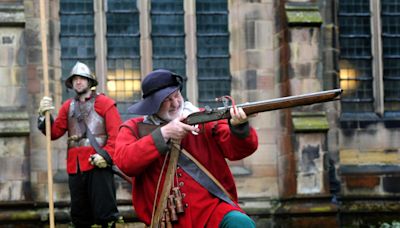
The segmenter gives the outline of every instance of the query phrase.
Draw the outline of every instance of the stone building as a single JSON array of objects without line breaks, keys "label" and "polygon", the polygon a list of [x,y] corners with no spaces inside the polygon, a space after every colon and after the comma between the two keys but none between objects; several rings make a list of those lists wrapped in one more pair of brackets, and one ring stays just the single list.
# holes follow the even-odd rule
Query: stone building
[{"label": "stone building", "polygon": [[[84,62],[92,68],[99,82],[97,90],[114,98],[124,119],[131,117],[125,109],[140,98],[140,80],[153,69],[166,68],[185,76],[184,96],[199,106],[220,106],[213,98],[229,94],[239,103],[262,100],[338,88],[344,89],[341,101],[331,102],[261,113],[250,121],[259,134],[259,148],[255,154],[239,162],[229,162],[237,184],[240,201],[246,211],[256,220],[258,227],[310,227],[320,225],[331,227],[355,227],[390,223],[399,217],[398,195],[400,191],[399,140],[400,98],[398,90],[400,65],[400,2],[385,0],[156,0],[45,0],[50,93],[58,110],[64,100],[74,94],[63,86],[70,69],[77,60]],[[0,163],[0,224],[48,224],[48,209],[47,158],[45,137],[36,129],[38,104],[44,93],[39,0],[1,0],[0,5]],[[65,167],[66,137],[52,142],[53,196],[57,224],[67,224],[69,195]],[[137,221],[131,203],[130,186],[117,177],[119,207],[127,223]]]}]

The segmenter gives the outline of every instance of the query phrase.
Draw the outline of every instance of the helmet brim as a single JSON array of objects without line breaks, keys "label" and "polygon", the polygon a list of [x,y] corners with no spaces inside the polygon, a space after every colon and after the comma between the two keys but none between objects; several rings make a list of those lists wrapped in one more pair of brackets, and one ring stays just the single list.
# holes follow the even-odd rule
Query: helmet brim
[{"label": "helmet brim", "polygon": [[65,86],[70,89],[74,89],[73,88],[72,80],[74,76],[78,76],[83,77],[87,79],[91,82],[91,87],[97,86],[98,84],[97,80],[94,80],[91,76],[81,75],[71,75],[65,82]]}]

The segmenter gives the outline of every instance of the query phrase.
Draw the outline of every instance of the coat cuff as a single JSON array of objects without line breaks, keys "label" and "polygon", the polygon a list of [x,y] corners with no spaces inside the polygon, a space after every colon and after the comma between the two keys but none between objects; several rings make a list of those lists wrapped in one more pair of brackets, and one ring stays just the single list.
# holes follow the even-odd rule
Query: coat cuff
[{"label": "coat cuff", "polygon": [[165,155],[169,150],[170,148],[168,144],[165,141],[161,133],[161,128],[159,127],[155,129],[151,134],[152,137],[154,142],[157,149],[161,155]]},{"label": "coat cuff", "polygon": [[[40,131],[44,134],[45,134],[46,130],[46,125],[45,116],[43,116],[39,115],[38,120],[37,126]],[[50,115],[50,121],[51,125],[53,124],[54,120],[51,114]]]},{"label": "coat cuff", "polygon": [[247,122],[234,126],[231,125],[229,120],[229,126],[232,133],[239,138],[242,139],[246,138],[249,135],[250,131],[250,127],[249,122]]}]

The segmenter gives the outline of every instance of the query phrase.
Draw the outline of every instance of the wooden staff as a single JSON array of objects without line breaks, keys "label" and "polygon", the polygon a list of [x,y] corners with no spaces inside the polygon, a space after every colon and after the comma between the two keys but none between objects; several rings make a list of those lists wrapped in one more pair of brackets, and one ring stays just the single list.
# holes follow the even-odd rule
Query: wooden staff
[{"label": "wooden staff", "polygon": [[[50,112],[46,110],[45,115],[46,130],[47,152],[48,186],[49,210],[49,216],[50,228],[55,228],[54,215],[53,191],[52,159],[51,148],[51,133]],[[48,67],[47,44],[47,36],[46,38],[47,31],[45,17],[45,0],[40,0],[40,27],[42,50],[43,77],[44,81],[44,95],[49,97]]]}]

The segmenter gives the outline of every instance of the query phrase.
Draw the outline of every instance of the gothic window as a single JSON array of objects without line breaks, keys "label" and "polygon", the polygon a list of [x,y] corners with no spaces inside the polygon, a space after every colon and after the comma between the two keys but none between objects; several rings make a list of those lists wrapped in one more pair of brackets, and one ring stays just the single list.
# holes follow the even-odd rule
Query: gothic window
[{"label": "gothic window", "polygon": [[[144,3],[133,0],[105,0],[101,1],[87,0],[60,0],[60,13],[61,29],[60,33],[62,76],[63,81],[67,78],[72,67],[78,60],[87,64],[95,74],[99,82],[97,90],[105,93],[116,100],[121,116],[125,119],[131,116],[127,111],[128,106],[141,99],[141,80],[149,70],[162,68],[171,70],[185,77],[185,84],[190,80],[191,96],[185,96],[189,87],[185,85],[182,94],[200,107],[207,105],[216,106],[215,98],[230,94],[231,86],[228,21],[228,2],[220,0],[154,0]],[[187,33],[186,29],[196,27],[195,33]],[[185,10],[188,5],[194,10],[189,14]],[[63,97],[65,99],[75,93],[65,93]],[[188,42],[195,48],[186,48]],[[186,60],[189,52],[192,61]],[[188,14],[191,18],[187,21]]]},{"label": "gothic window", "polygon": [[[151,31],[152,47],[152,52],[153,69],[166,69],[176,73],[182,76],[186,79],[186,68],[185,45],[184,18],[184,10],[183,1],[169,0],[153,0],[151,3],[151,23],[152,27]],[[182,93],[185,97],[185,87]]]},{"label": "gothic window", "polygon": [[230,94],[231,84],[231,78],[229,66],[229,44],[228,21],[228,2],[224,0],[197,0],[196,3],[197,41],[197,58],[199,102],[200,106],[208,105],[211,106],[216,106],[215,98]]},{"label": "gothic window", "polygon": [[108,0],[106,10],[107,8],[106,16],[107,32],[106,36],[107,50],[107,92],[112,98],[116,100],[121,114],[125,120],[129,115],[126,110],[133,102],[141,99],[141,81],[140,58],[140,39],[139,16],[139,12],[136,6],[136,1],[130,0]]},{"label": "gothic window", "polygon": [[[60,34],[61,52],[62,76],[62,80],[63,86],[65,81],[69,76],[70,72],[76,61],[80,61],[88,65],[91,70],[94,71],[95,63],[94,36],[94,17],[93,4],[92,0],[60,0],[60,22],[61,30]],[[63,89],[63,97],[65,98],[73,96],[75,94]]]},{"label": "gothic window", "polygon": [[340,73],[340,82],[341,88],[345,90],[341,100],[342,114],[341,121],[378,121],[382,118],[385,122],[400,120],[400,90],[399,92],[400,79],[400,1],[384,0],[373,1],[367,0],[340,0],[338,17],[339,23],[340,63],[339,61]]}]

